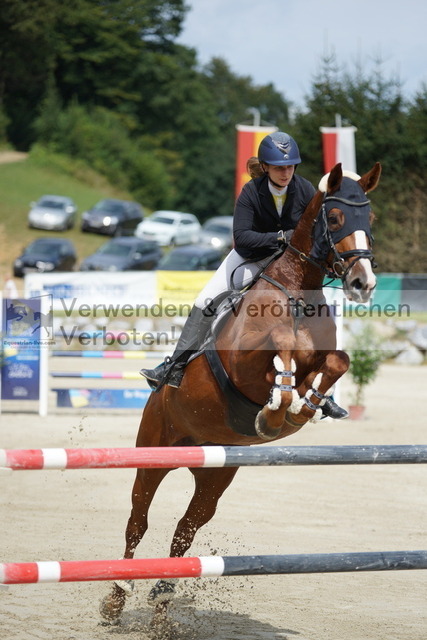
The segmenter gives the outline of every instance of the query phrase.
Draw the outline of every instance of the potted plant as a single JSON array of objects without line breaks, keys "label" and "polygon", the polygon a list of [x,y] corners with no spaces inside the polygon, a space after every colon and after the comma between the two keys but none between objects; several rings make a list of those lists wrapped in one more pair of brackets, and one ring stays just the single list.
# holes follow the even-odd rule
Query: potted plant
[{"label": "potted plant", "polygon": [[355,386],[355,390],[352,403],[349,407],[349,415],[351,420],[363,419],[365,411],[364,398],[364,394],[366,385],[373,381],[376,376],[379,366],[384,358],[383,352],[379,347],[379,341],[375,334],[372,325],[366,325],[353,339],[349,347],[350,363],[349,372]]}]

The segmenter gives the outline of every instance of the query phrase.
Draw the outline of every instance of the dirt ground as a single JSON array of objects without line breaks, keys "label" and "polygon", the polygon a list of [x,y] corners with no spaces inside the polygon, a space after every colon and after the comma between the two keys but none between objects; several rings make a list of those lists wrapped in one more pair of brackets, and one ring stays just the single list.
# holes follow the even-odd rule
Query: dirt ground
[{"label": "dirt ground", "polygon": [[4,151],[0,151],[0,164],[4,164],[8,163],[21,161],[27,159],[28,153],[21,152],[10,150],[6,150]]},{"label": "dirt ground", "polygon": [[[427,511],[426,507],[427,467],[423,465],[242,468],[221,501],[216,516],[197,536],[190,555],[235,555],[426,549]],[[419,640],[427,639],[427,571],[391,572],[181,580],[171,612],[172,630],[169,637],[179,640]],[[85,470],[77,471],[1,472],[0,531],[1,561],[119,559],[124,549],[123,531],[129,514],[133,470]],[[128,599],[121,626],[103,626],[98,613],[99,600],[110,590],[107,582],[13,586],[0,590],[0,638],[7,640],[145,640],[153,636],[149,627],[152,611],[145,600],[153,581],[139,581],[136,594]],[[426,411],[427,367],[382,366],[379,377],[367,390],[368,415],[364,421],[323,422],[306,428],[281,443],[290,445],[333,444],[405,444],[426,443]],[[102,414],[59,409],[44,419],[35,414],[6,412],[1,416],[0,441],[3,448],[133,446],[139,420],[137,411]],[[166,557],[172,533],[192,494],[192,477],[185,468],[168,474],[152,506],[149,532],[138,549],[137,557]],[[346,382],[341,392],[344,403],[348,389]]]}]

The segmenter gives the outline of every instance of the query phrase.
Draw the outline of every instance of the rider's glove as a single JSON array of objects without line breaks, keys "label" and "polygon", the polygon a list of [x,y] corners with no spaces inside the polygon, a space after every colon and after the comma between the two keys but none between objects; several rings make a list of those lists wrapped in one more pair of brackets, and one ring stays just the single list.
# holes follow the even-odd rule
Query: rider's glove
[{"label": "rider's glove", "polygon": [[278,236],[277,238],[279,246],[285,246],[289,244],[291,239],[294,232],[294,230],[293,229],[285,231],[281,230],[278,232]]}]

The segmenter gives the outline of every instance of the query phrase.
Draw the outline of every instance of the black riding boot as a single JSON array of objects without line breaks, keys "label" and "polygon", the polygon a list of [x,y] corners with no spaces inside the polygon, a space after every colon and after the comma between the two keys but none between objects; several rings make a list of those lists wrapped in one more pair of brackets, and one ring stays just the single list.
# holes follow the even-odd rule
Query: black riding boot
[{"label": "black riding boot", "polygon": [[183,328],[179,339],[172,356],[159,365],[154,369],[142,369],[140,373],[146,378],[151,388],[155,389],[164,382],[174,387],[179,387],[184,374],[184,370],[189,358],[202,344],[212,322],[214,314],[207,310],[208,315],[200,308],[193,306],[193,307]]},{"label": "black riding boot", "polygon": [[341,407],[334,401],[332,397],[328,397],[325,402],[321,409],[322,409],[323,417],[330,417],[334,419],[340,419],[347,418],[349,414],[345,409]]}]

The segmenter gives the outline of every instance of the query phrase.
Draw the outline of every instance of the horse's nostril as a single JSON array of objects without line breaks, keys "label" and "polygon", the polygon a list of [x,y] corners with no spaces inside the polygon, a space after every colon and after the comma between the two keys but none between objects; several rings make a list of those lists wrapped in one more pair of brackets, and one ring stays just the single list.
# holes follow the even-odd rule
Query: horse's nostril
[{"label": "horse's nostril", "polygon": [[351,282],[351,286],[353,289],[360,290],[363,288],[363,285],[360,279],[358,277]]}]

